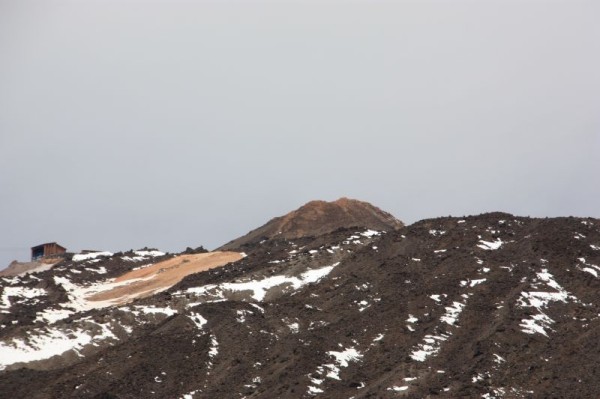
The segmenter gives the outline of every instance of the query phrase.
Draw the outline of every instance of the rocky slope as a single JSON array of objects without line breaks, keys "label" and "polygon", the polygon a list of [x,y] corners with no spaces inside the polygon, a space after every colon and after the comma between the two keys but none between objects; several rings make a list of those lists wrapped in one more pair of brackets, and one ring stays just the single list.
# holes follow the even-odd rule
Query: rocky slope
[{"label": "rocky slope", "polygon": [[0,271],[0,277],[7,277],[18,276],[23,275],[29,273],[34,273],[50,269],[59,260],[52,260],[50,261],[40,262],[36,261],[26,262],[22,262],[14,261],[10,263],[8,267]]},{"label": "rocky slope", "polygon": [[340,228],[330,232],[295,238],[274,237],[243,246],[247,256],[224,266],[189,275],[160,293],[120,305],[86,310],[76,308],[71,284],[83,287],[109,282],[136,267],[141,270],[175,255],[153,255],[119,254],[56,266],[51,270],[0,281],[0,397],[9,398],[320,398],[596,398],[600,373],[600,224],[599,220],[574,218],[534,219],[496,213],[471,217],[431,219],[386,232],[363,228]]},{"label": "rocky slope", "polygon": [[283,216],[277,217],[260,227],[243,236],[231,241],[218,249],[223,250],[229,250],[243,248],[268,239],[292,239],[302,237],[317,236],[332,232],[340,228],[358,227],[373,229],[379,231],[390,231],[403,227],[403,223],[390,214],[366,202],[345,198],[341,198],[333,202],[319,201],[312,201],[293,211]]}]

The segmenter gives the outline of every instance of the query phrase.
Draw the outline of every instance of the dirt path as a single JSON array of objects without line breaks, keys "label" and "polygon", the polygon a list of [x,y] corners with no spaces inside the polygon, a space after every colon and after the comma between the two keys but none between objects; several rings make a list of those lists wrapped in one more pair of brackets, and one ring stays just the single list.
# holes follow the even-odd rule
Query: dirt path
[{"label": "dirt path", "polygon": [[142,269],[134,270],[116,278],[114,282],[124,284],[106,291],[97,293],[88,297],[89,301],[110,301],[119,304],[126,303],[134,299],[149,296],[175,285],[187,275],[215,268],[241,259],[243,255],[236,252],[217,252],[178,256]]}]

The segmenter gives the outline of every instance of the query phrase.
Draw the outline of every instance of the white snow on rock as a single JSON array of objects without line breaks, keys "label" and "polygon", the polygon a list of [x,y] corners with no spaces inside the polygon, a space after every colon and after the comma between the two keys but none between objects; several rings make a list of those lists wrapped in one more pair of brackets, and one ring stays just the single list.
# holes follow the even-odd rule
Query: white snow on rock
[{"label": "white snow on rock", "polygon": [[487,280],[484,278],[482,279],[475,279],[470,281],[469,286],[472,287],[473,287],[480,284],[485,282]]},{"label": "white snow on rock", "polygon": [[99,267],[98,269],[90,268],[86,268],[87,271],[96,272],[94,273],[101,274],[105,274],[107,273],[107,269],[104,267]]},{"label": "white snow on rock", "polygon": [[103,252],[95,252],[84,254],[77,254],[73,256],[72,260],[77,262],[87,260],[95,259],[98,257],[109,257],[113,256],[113,253],[105,251],[101,251]]},{"label": "white snow on rock", "polygon": [[523,319],[520,324],[520,327],[522,327],[522,331],[528,334],[533,334],[538,333],[548,337],[546,330],[550,328],[551,324],[556,323],[550,317],[543,313],[538,314],[534,315],[529,319]]},{"label": "white snow on rock", "polygon": [[13,285],[21,283],[21,280],[18,275],[14,277],[2,277],[1,279],[5,282],[11,285]]},{"label": "white snow on rock", "polygon": [[348,367],[349,362],[355,362],[360,360],[364,356],[354,348],[349,348],[345,350],[340,352],[334,351],[330,351],[326,353],[336,358],[336,362],[339,366],[344,367]]},{"label": "white snow on rock", "polygon": [[216,336],[213,334],[211,334],[211,345],[209,351],[209,357],[212,359],[217,356],[219,352],[218,349],[219,345]]},{"label": "white snow on rock", "polygon": [[588,267],[585,267],[581,269],[583,270],[583,271],[593,275],[593,276],[597,278],[598,277],[598,273],[597,271],[593,269]]},{"label": "white snow on rock", "polygon": [[298,277],[281,275],[273,276],[257,280],[251,280],[247,282],[214,284],[190,288],[183,292],[177,292],[173,295],[182,295],[186,293],[190,294],[215,296],[224,299],[224,291],[237,292],[250,291],[254,300],[261,302],[265,297],[269,289],[279,286],[285,285],[289,285],[296,290],[310,283],[314,283],[326,276],[339,264],[339,262],[330,266],[326,266],[318,269],[312,269],[303,273]]},{"label": "white snow on rock", "polygon": [[437,335],[433,335],[429,334],[424,336],[424,343],[419,344],[416,349],[412,351],[410,356],[413,360],[423,362],[430,356],[437,354],[441,348],[441,342],[446,341],[450,336],[445,334]]},{"label": "white snow on rock", "polygon": [[385,334],[381,333],[373,339],[373,342],[376,342],[382,340],[384,338]]},{"label": "white snow on rock", "polygon": [[183,395],[180,399],[194,399],[194,395],[199,392],[201,392],[201,390],[195,390]]},{"label": "white snow on rock", "polygon": [[246,315],[250,315],[255,314],[251,311],[247,310],[237,310],[236,313],[237,315],[236,320],[241,323],[245,323],[246,319]]},{"label": "white snow on rock", "polygon": [[40,321],[44,321],[50,324],[54,323],[57,321],[62,320],[74,314],[74,312],[70,310],[66,309],[46,309],[42,312],[37,312],[35,322]]},{"label": "white snow on rock", "polygon": [[200,314],[191,312],[188,316],[194,323],[198,329],[203,329],[204,325],[206,325],[208,321]]},{"label": "white snow on rock", "polygon": [[409,389],[409,387],[407,386],[393,386],[391,387],[386,389],[388,390],[398,392],[404,391]]},{"label": "white snow on rock", "polygon": [[156,250],[138,250],[133,253],[137,256],[122,256],[121,259],[125,261],[129,261],[136,262],[146,260],[150,258],[164,256],[166,253]]},{"label": "white snow on rock", "polygon": [[494,361],[498,364],[502,364],[500,363],[506,362],[505,358],[497,354],[493,354],[494,358]]},{"label": "white snow on rock", "polygon": [[265,312],[264,308],[254,303],[250,303],[250,305],[258,310],[259,310],[260,313],[264,314]]},{"label": "white snow on rock", "polygon": [[533,307],[541,311],[543,309],[547,307],[550,302],[566,302],[569,296],[568,292],[561,287],[554,279],[552,275],[546,269],[542,269],[542,272],[538,273],[537,274],[538,279],[544,282],[548,286],[556,290],[557,292],[534,291],[526,292],[522,292],[517,304],[523,307]]},{"label": "white snow on rock", "polygon": [[478,242],[481,243],[477,245],[478,247],[483,249],[486,250],[496,250],[500,248],[502,246],[503,242],[499,237],[497,240],[492,242],[481,240]]},{"label": "white snow on rock", "polygon": [[[47,292],[43,289],[24,287],[17,287],[7,286],[3,288],[2,294],[0,297],[0,310],[4,313],[9,313],[3,310],[8,310],[13,304],[23,303],[31,299],[42,296],[47,295]],[[11,304],[11,299],[9,298],[14,298]]]},{"label": "white snow on rock", "polygon": [[308,386],[308,390],[307,393],[311,395],[316,395],[324,392],[323,390],[317,387],[313,386]]},{"label": "white snow on rock", "polygon": [[[410,356],[414,361],[424,362],[428,357],[438,354],[441,348],[441,344],[451,336],[451,332],[447,331],[444,333],[440,333],[436,335],[430,334],[425,335],[422,343],[418,344],[416,348],[411,352]],[[440,317],[440,321],[457,329],[456,323],[460,314],[466,305],[460,302],[454,301],[452,305],[445,307],[446,312]]]},{"label": "white snow on rock", "polygon": [[363,300],[358,303],[359,307],[358,311],[362,312],[371,306],[366,300]]},{"label": "white snow on rock", "polygon": [[587,263],[585,258],[584,257],[580,257],[579,259],[578,257],[578,261],[582,263],[584,267],[582,267],[579,265],[576,266],[583,271],[593,275],[597,278],[598,276],[598,272],[600,271],[600,267],[596,265],[588,263]]},{"label": "white snow on rock", "polygon": [[[142,256],[132,256],[134,257],[127,256],[123,256],[120,258],[124,261],[135,262],[143,261],[148,259]],[[138,268],[134,269],[132,270],[138,270],[136,269]],[[150,265],[145,266],[146,267]]]},{"label": "white snow on rock", "polygon": [[446,307],[446,313],[439,319],[442,321],[450,325],[454,325],[465,306],[465,304],[458,302],[454,301],[452,306]]},{"label": "white snow on rock", "polygon": [[[341,351],[328,351],[327,354],[335,359],[335,363],[329,363],[319,366],[314,374],[322,376],[321,379],[309,376],[311,383],[318,385],[322,384],[324,378],[328,378],[336,380],[340,380],[340,367],[344,368],[349,366],[350,362],[358,362],[364,357],[360,352],[353,347],[351,347]],[[321,389],[314,386],[309,386],[307,393],[313,395],[324,392]]]},{"label": "white snow on rock", "polygon": [[156,250],[138,250],[133,252],[138,256],[147,257],[155,257],[164,256],[165,254],[164,252]]},{"label": "white snow on rock", "polygon": [[[522,331],[528,334],[532,334],[539,333],[545,336],[548,336],[546,329],[550,329],[550,327],[554,322],[544,311],[552,302],[561,302],[566,303],[568,299],[578,300],[572,296],[558,284],[552,275],[545,268],[537,273],[537,281],[542,283],[548,287],[553,289],[557,292],[537,291],[522,292],[517,302],[518,306],[526,308],[535,308],[539,312],[527,319],[522,319],[520,325]],[[540,283],[534,283],[533,286],[537,288]]]},{"label": "white snow on rock", "polygon": [[145,306],[137,305],[133,307],[136,309],[136,310],[145,314],[163,314],[167,316],[168,317],[172,316],[178,313],[176,310],[169,307],[165,307]]},{"label": "white snow on rock", "polygon": [[381,234],[379,231],[371,230],[369,229],[359,234],[362,235],[364,237],[369,237],[377,236]]},{"label": "white snow on rock", "polygon": [[60,355],[70,350],[74,351],[81,357],[80,351],[87,345],[96,344],[100,341],[109,339],[118,340],[107,325],[95,323],[91,321],[87,321],[101,327],[101,332],[97,334],[93,334],[90,328],[79,328],[70,330],[50,329],[47,328],[30,333],[26,339],[15,339],[5,342],[0,342],[0,370],[4,369],[8,366],[17,363],[26,363],[41,360],[48,359],[56,355]]},{"label": "white snow on rock", "polygon": [[[412,324],[416,323],[419,320],[411,314],[407,315],[409,316],[406,322]],[[412,326],[407,324],[406,326],[409,331],[414,332],[415,330]]]},{"label": "white snow on rock", "polygon": [[300,326],[299,328],[299,323],[295,322],[290,324],[289,323],[288,327],[291,331],[292,333],[297,334],[299,332]]}]

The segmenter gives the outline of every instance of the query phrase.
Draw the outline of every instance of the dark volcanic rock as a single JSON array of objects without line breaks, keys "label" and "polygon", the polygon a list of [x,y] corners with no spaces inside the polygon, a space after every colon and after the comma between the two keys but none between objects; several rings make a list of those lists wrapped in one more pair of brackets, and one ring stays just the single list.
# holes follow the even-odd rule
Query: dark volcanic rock
[{"label": "dark volcanic rock", "polygon": [[[243,398],[502,398],[595,398],[600,390],[600,225],[599,220],[574,218],[534,219],[494,213],[472,217],[431,219],[379,235],[355,229],[341,229],[308,237],[271,239],[246,246],[248,257],[226,266],[189,276],[166,292],[124,306],[88,311],[47,327],[75,336],[77,331],[93,331],[96,346],[83,347],[50,363],[25,363],[0,372],[0,398]],[[20,331],[0,332],[0,355],[6,354],[12,338],[23,339],[41,332],[27,325]],[[120,268],[118,259],[93,264],[94,269],[111,262]]]}]

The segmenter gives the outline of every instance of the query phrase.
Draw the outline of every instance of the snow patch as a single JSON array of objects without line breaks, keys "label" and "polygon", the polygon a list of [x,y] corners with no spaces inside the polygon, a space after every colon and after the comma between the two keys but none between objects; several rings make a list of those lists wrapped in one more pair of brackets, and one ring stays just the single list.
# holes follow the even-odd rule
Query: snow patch
[{"label": "snow patch", "polygon": [[[26,302],[31,299],[38,297],[47,295],[47,293],[44,289],[24,287],[4,287],[2,293],[0,297],[0,310],[7,310],[14,304],[18,304]],[[10,297],[14,298],[11,303]]]},{"label": "snow patch", "polygon": [[[272,276],[259,280],[254,280],[238,283],[224,283],[217,285],[207,285],[200,287],[189,288],[184,292],[199,295],[211,295],[224,299],[224,295],[223,291],[238,292],[251,291],[253,299],[260,302],[263,301],[269,289],[283,285],[290,285],[296,290],[310,283],[314,283],[326,276],[339,264],[339,262],[330,266],[326,266],[318,269],[312,269],[303,273],[298,277],[291,277],[283,275]],[[184,293],[176,291],[175,295],[183,295]]]},{"label": "snow patch", "polygon": [[440,236],[445,234],[447,232],[443,230],[439,230],[431,229],[430,231],[429,229],[429,234],[433,236]]},{"label": "snow patch", "polygon": [[446,307],[446,313],[439,319],[442,321],[450,325],[454,325],[465,306],[465,304],[458,302],[454,301],[452,306]]},{"label": "snow patch", "polygon": [[373,342],[381,341],[384,337],[385,335],[382,333],[380,334],[373,339]]},{"label": "snow patch", "polygon": [[164,256],[165,254],[164,252],[156,250],[138,250],[133,252],[138,256],[147,257],[155,257]]},{"label": "snow patch", "polygon": [[429,356],[437,354],[441,348],[441,342],[446,341],[449,337],[449,335],[442,334],[438,336],[439,335],[431,335],[429,334],[424,336],[424,343],[418,345],[416,349],[411,352],[410,356],[413,360],[417,361],[424,362]]},{"label": "snow patch", "polygon": [[42,321],[51,324],[55,323],[57,321],[62,320],[70,316],[75,313],[71,310],[63,309],[46,309],[42,312],[37,312],[35,322]]},{"label": "snow patch", "polygon": [[[335,358],[335,362],[326,364],[319,366],[314,374],[320,375],[326,378],[340,380],[340,367],[344,368],[349,366],[349,362],[359,362],[364,356],[352,346],[342,351],[328,351],[327,354]],[[324,380],[308,376],[313,384],[320,385]],[[311,387],[309,387],[309,394],[311,391]],[[317,391],[312,390],[313,394]],[[318,389],[320,388],[312,387]]]},{"label": "snow patch", "polygon": [[86,346],[90,344],[96,344],[100,341],[110,339],[117,340],[117,338],[111,331],[107,325],[95,323],[88,321],[100,327],[101,333],[93,334],[89,328],[80,328],[71,330],[47,329],[36,331],[36,334],[30,334],[24,339],[15,339],[5,342],[0,342],[0,370],[4,369],[8,366],[17,363],[26,363],[41,360],[48,359],[54,356],[62,354],[70,350],[75,351],[81,357],[80,351]]},{"label": "snow patch", "polygon": [[475,279],[470,281],[469,286],[472,287],[473,287],[482,283],[486,281],[486,279],[484,278],[482,279]]},{"label": "snow patch", "polygon": [[[451,332],[446,332],[438,335],[430,334],[425,335],[423,340],[424,342],[417,345],[416,349],[411,352],[410,356],[414,361],[424,362],[428,357],[438,354],[441,348],[441,344],[451,336]],[[456,323],[460,314],[466,305],[460,302],[454,301],[452,305],[445,308],[446,312],[440,317],[440,321],[456,328]]]},{"label": "snow patch", "polygon": [[388,390],[398,392],[404,391],[409,389],[409,387],[407,386],[393,386],[391,387],[386,389]]},{"label": "snow patch", "polygon": [[497,240],[492,242],[481,240],[479,242],[480,244],[476,245],[480,248],[486,250],[496,250],[500,248],[502,246],[503,242],[499,237]]},{"label": "snow patch", "polygon": [[109,257],[113,256],[113,253],[105,251],[101,252],[95,252],[84,254],[77,254],[73,256],[72,260],[76,262],[78,262],[86,260],[95,259],[99,257]]},{"label": "snow patch", "polygon": [[204,326],[205,325],[206,325],[208,321],[200,314],[198,313],[190,313],[188,316],[196,326],[197,328],[202,330]]},{"label": "snow patch", "polygon": [[336,362],[341,367],[348,367],[349,362],[355,362],[360,360],[364,356],[354,348],[352,347],[340,352],[334,351],[330,351],[326,353],[334,357]]},{"label": "snow patch", "polygon": [[290,329],[292,333],[297,334],[299,331],[299,323],[295,322],[288,325],[289,330]]},{"label": "snow patch", "polygon": [[99,274],[105,274],[107,273],[107,269],[104,267],[99,267],[98,269],[88,268],[85,269],[88,271],[93,272]]},{"label": "snow patch", "polygon": [[163,307],[147,306],[137,305],[133,307],[136,309],[136,310],[145,314],[163,314],[167,316],[168,317],[172,316],[178,313],[176,310],[169,307]]},{"label": "snow patch", "polygon": [[[537,279],[557,292],[534,291],[528,292],[522,292],[517,302],[518,306],[526,308],[535,308],[539,312],[527,319],[522,319],[520,325],[522,331],[528,334],[532,334],[539,333],[545,336],[549,336],[546,331],[555,322],[543,311],[553,302],[561,302],[566,303],[568,299],[577,299],[573,297],[557,283],[553,276],[549,273],[547,269],[542,269],[537,275]],[[537,287],[538,283],[533,285]]]}]

